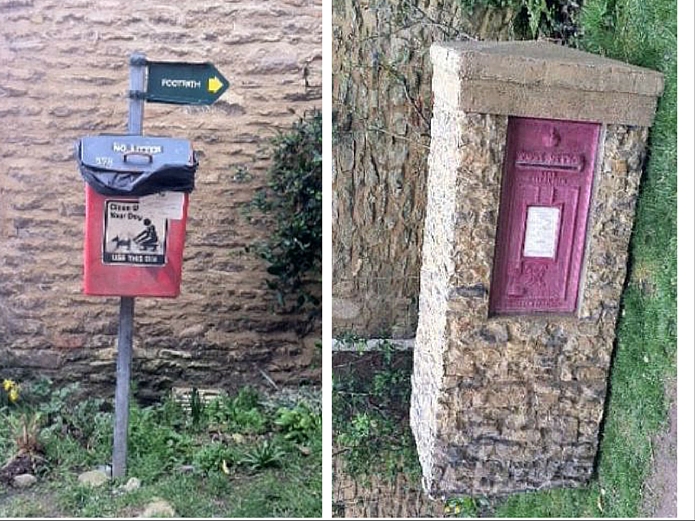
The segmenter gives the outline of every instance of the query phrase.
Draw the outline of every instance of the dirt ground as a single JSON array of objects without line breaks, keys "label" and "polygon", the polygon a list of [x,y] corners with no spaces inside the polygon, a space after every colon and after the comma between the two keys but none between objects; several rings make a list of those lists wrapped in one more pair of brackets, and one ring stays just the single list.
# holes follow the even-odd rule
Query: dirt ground
[{"label": "dirt ground", "polygon": [[653,452],[653,465],[651,474],[645,483],[641,514],[646,517],[668,518],[677,516],[677,411],[676,388],[675,382],[670,382],[667,386],[667,396],[671,404],[669,412],[669,420],[667,428],[656,436],[652,442]]}]

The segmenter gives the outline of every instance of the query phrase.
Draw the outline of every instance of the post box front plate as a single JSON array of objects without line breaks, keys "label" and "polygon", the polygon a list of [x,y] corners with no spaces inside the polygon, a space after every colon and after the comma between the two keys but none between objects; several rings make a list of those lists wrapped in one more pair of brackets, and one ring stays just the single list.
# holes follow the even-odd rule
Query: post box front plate
[{"label": "post box front plate", "polygon": [[571,313],[576,311],[591,196],[591,190],[600,130],[599,123],[592,123],[509,117],[507,145],[498,224],[496,249],[490,300],[490,315],[528,313]]}]

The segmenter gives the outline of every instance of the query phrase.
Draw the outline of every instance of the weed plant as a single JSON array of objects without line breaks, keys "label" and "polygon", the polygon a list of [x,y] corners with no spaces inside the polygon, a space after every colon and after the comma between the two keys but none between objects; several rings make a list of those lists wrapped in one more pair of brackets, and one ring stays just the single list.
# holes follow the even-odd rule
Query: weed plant
[{"label": "weed plant", "polygon": [[[396,352],[390,343],[383,341],[376,352],[334,353],[333,398],[333,421],[334,443],[340,457],[345,463],[345,471],[355,479],[362,480],[375,476],[392,479],[402,472],[416,482],[420,472],[414,442],[407,419],[410,399],[410,375],[412,371],[412,353]],[[354,338],[342,338],[343,342],[350,341],[359,345],[361,340]]]}]

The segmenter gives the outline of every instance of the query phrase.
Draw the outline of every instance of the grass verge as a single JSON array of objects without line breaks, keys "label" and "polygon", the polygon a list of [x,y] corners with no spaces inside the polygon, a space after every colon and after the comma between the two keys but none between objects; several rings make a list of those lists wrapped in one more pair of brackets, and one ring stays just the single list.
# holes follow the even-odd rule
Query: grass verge
[{"label": "grass verge", "polygon": [[[263,396],[251,389],[243,389],[235,396],[223,395],[207,403],[202,402],[194,391],[186,408],[172,399],[150,407],[131,406],[129,432],[128,476],[92,489],[78,483],[77,474],[110,461],[112,442],[112,413],[108,402],[96,398],[77,399],[77,386],[55,390],[44,380],[21,390],[18,397],[0,406],[0,460],[9,462],[0,468],[0,517],[132,517],[140,515],[147,504],[157,498],[167,501],[179,517],[321,517],[321,419],[318,407],[319,399],[307,400],[297,397]],[[39,482],[29,490],[11,487],[13,465],[36,475]],[[143,486],[127,493],[121,487],[129,477],[139,477]]]}]

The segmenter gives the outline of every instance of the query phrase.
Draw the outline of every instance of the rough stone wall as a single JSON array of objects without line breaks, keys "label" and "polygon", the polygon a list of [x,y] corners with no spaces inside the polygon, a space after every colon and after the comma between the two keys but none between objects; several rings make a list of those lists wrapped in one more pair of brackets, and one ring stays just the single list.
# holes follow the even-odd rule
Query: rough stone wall
[{"label": "rough stone wall", "polygon": [[347,330],[368,337],[410,338],[416,330],[423,226],[425,217],[427,165],[432,107],[431,77],[433,72],[427,55],[432,41],[463,40],[473,37],[488,39],[507,38],[512,10],[480,9],[473,13],[462,12],[460,3],[447,0],[338,0],[333,3],[333,108],[334,112],[333,181],[333,327],[335,335]]},{"label": "rough stone wall", "polygon": [[340,455],[335,455],[333,459],[333,516],[356,519],[373,518],[445,518],[445,503],[441,501],[432,501],[422,489],[421,484],[410,478],[405,474],[398,474],[395,478],[374,476],[364,480],[355,480],[346,472]]},{"label": "rough stone wall", "polygon": [[[0,329],[0,369],[23,378],[37,372],[82,381],[92,387],[109,389],[113,380],[118,300],[81,295],[84,206],[83,183],[73,156],[73,143],[83,135],[125,132],[127,114],[128,56],[138,49],[154,61],[212,61],[232,83],[230,89],[210,108],[146,103],[144,133],[189,138],[200,157],[196,191],[191,195],[181,295],[178,299],[136,299],[134,377],[141,392],[164,390],[171,385],[230,387],[261,379],[261,369],[278,382],[319,381],[314,342],[321,324],[307,325],[303,317],[274,312],[274,295],[265,288],[265,266],[246,247],[266,234],[267,225],[257,219],[249,223],[241,211],[264,181],[269,154],[261,149],[277,128],[288,128],[305,110],[321,106],[321,2],[317,0],[230,1],[188,0],[174,3],[127,3],[115,1],[0,0]],[[239,174],[238,167],[249,167],[251,179]]]},{"label": "rough stone wall", "polygon": [[[647,136],[647,128],[604,124],[603,156],[595,176],[581,300],[578,316],[504,316],[488,318],[488,304],[506,134],[505,117],[463,113],[443,103],[433,116],[433,136],[442,136],[441,142],[432,144],[431,173],[455,172],[454,187],[449,180],[431,178],[424,243],[421,312],[415,351],[411,424],[416,438],[427,491],[435,495],[462,494],[494,496],[523,490],[583,484],[591,476],[597,448],[620,296],[626,272],[627,252]],[[436,196],[446,185],[452,191],[447,200]]]}]

